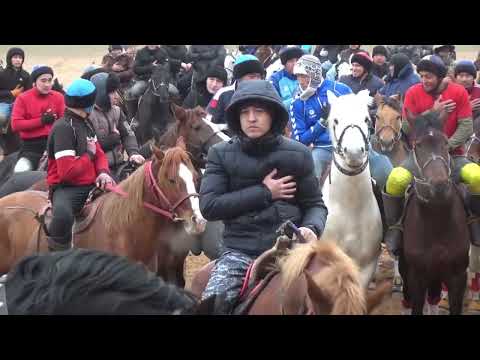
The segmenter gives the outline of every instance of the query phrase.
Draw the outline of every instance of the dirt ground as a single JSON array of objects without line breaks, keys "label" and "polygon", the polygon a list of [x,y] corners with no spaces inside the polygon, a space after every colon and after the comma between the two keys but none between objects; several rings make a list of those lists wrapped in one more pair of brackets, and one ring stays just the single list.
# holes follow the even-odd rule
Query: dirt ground
[{"label": "dirt ground", "polygon": [[[402,296],[399,292],[395,292],[385,298],[381,305],[371,314],[374,315],[402,315],[402,307],[401,302]],[[184,274],[186,281],[186,289],[190,287],[192,279],[196,272],[203,266],[209,262],[209,260],[203,253],[198,256],[190,255],[186,258]],[[392,281],[394,274],[393,268],[394,264],[392,259],[384,249],[381,255],[377,269],[376,277],[376,281],[379,282],[386,280]],[[469,315],[480,315],[480,313],[467,311],[465,307],[464,314]],[[440,309],[440,315],[446,315],[447,311],[443,309]]]}]

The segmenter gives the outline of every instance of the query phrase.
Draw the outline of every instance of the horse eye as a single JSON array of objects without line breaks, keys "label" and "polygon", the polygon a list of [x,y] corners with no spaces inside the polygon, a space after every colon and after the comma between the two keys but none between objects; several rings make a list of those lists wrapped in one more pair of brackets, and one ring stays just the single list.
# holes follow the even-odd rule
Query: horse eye
[{"label": "horse eye", "polygon": [[337,125],[338,125],[338,120],[336,119],[334,119],[334,124]]},{"label": "horse eye", "polygon": [[369,124],[370,120],[367,116],[365,119],[365,123],[368,124]]},{"label": "horse eye", "polygon": [[169,181],[171,184],[175,184],[175,180],[173,179],[169,179]]}]

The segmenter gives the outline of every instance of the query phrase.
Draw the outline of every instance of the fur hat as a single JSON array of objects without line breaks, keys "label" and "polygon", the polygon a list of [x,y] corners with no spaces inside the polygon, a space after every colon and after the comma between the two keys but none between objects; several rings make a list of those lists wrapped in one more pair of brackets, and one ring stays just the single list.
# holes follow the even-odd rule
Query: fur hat
[{"label": "fur hat", "polygon": [[211,77],[214,78],[220,79],[223,83],[225,87],[227,84],[228,75],[226,71],[223,67],[219,66],[212,66],[207,73],[207,78]]},{"label": "fur hat", "polygon": [[279,54],[281,61],[282,65],[285,65],[289,60],[294,58],[298,59],[302,57],[304,54],[304,52],[300,47],[296,46],[287,46],[280,50]]},{"label": "fur hat", "polygon": [[373,62],[368,53],[363,51],[359,51],[352,56],[350,62],[351,64],[356,63],[360,64],[364,68],[366,72],[370,72]]},{"label": "fur hat", "polygon": [[374,47],[372,51],[372,57],[374,57],[376,55],[384,55],[387,59],[388,57],[388,52],[384,45],[378,45]]}]

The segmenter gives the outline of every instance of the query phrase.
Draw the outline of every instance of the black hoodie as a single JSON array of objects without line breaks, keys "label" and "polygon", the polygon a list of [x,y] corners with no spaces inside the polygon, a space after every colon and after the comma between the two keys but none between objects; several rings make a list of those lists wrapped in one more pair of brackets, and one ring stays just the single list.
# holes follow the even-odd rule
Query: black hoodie
[{"label": "black hoodie", "polygon": [[13,103],[15,99],[10,92],[14,89],[19,85],[23,86],[23,90],[25,91],[31,88],[32,84],[31,79],[29,73],[22,68],[18,71],[13,67],[11,59],[15,55],[21,55],[25,59],[24,51],[19,48],[12,48],[8,50],[6,58],[6,68],[0,72],[0,103]]}]

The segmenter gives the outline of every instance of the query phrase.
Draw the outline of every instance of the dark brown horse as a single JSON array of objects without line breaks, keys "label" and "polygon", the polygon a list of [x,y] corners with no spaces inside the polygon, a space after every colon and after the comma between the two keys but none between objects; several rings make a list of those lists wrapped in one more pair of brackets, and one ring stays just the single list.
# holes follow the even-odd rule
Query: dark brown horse
[{"label": "dark brown horse", "polygon": [[[372,294],[366,295],[360,282],[360,274],[357,265],[333,242],[321,240],[307,244],[299,245],[279,261],[279,273],[273,276],[267,285],[260,292],[248,310],[248,315],[360,315],[369,313],[378,305],[389,290],[390,284],[384,284],[376,289]],[[195,276],[192,283],[192,292],[198,296],[202,294],[214,263],[210,263],[203,267]]]},{"label": "dark brown horse", "polygon": [[407,145],[402,137],[402,105],[399,96],[386,97],[376,94],[375,99],[378,107],[376,115],[375,128],[375,133],[372,139],[372,145],[374,150],[389,157],[390,160],[393,166],[399,166],[408,156],[409,150]]},{"label": "dark brown horse", "polygon": [[[152,271],[159,273],[167,281],[174,280],[176,273],[171,268],[171,259],[183,238],[177,238],[177,234],[195,234],[204,231],[206,221],[201,216],[195,186],[196,173],[185,149],[181,145],[163,152],[154,148],[154,158],[138,169],[111,192],[101,196],[92,203],[90,210],[96,209],[92,221],[75,234],[73,242],[75,247],[95,249],[125,256],[134,261],[141,261]],[[42,192],[26,191],[12,194],[0,199],[0,230],[3,235],[0,240],[0,273],[5,273],[22,257],[39,251],[45,251],[47,246],[42,228],[37,218],[47,204],[46,194]]]},{"label": "dark brown horse", "polygon": [[448,141],[442,130],[443,126],[436,115],[420,115],[414,121],[412,152],[416,166],[415,174],[411,194],[406,205],[406,215],[404,221],[403,250],[399,258],[399,265],[404,284],[404,304],[412,307],[412,314],[419,315],[423,313],[423,308],[428,290],[428,304],[434,307],[431,312],[436,313],[441,291],[441,284],[445,283],[449,290],[450,314],[461,314],[467,279],[467,268],[469,260],[470,235],[462,195],[451,179],[451,157],[448,151]]}]

